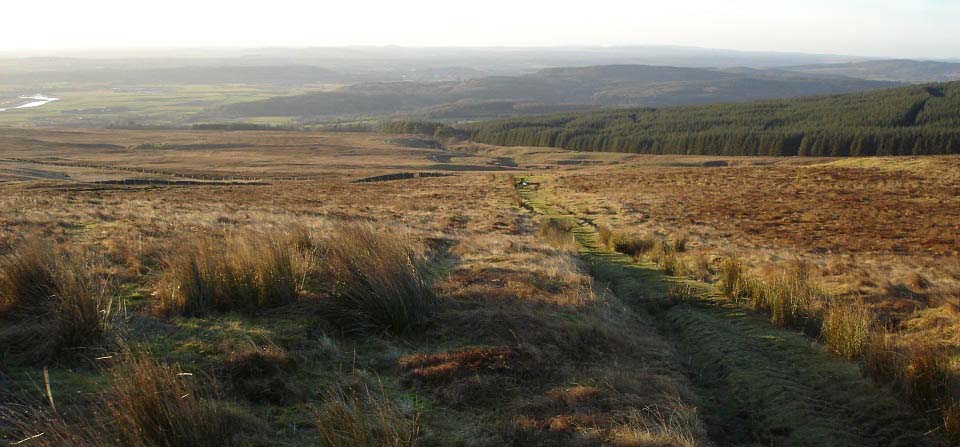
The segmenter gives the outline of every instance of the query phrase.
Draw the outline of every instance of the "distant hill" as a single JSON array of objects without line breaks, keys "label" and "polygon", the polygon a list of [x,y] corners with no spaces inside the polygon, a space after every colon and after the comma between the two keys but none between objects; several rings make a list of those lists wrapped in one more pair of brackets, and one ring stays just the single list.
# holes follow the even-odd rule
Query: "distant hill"
[{"label": "distant hill", "polygon": [[553,115],[484,122],[467,128],[474,141],[499,145],[560,147],[574,150],[669,154],[856,156],[887,155],[960,154],[960,81],[880,90],[863,93],[687,107],[643,108]]},{"label": "distant hill", "polygon": [[873,80],[896,81],[915,83],[942,82],[960,80],[960,63],[908,60],[873,60],[860,62],[809,65],[783,68],[787,70],[807,74],[845,76]]},{"label": "distant hill", "polygon": [[532,74],[520,76],[492,76],[461,81],[433,82],[368,82],[348,86],[338,91],[289,96],[225,106],[220,112],[228,116],[248,117],[261,116],[295,116],[306,117],[403,114],[434,119],[496,117],[541,113],[545,110],[560,110],[632,106],[663,106],[751,100],[861,91],[898,85],[890,82],[870,81],[834,76],[826,77],[775,70],[727,70],[639,65],[607,65],[602,66],[556,68],[544,69]]},{"label": "distant hill", "polygon": [[0,72],[0,84],[21,84],[32,85],[40,83],[98,83],[114,86],[141,85],[188,84],[240,84],[271,85],[299,85],[312,83],[335,82],[344,81],[344,75],[329,69],[309,65],[247,66],[231,65],[229,66],[198,66],[164,67],[144,69],[130,68],[87,68],[75,70],[23,72]]}]

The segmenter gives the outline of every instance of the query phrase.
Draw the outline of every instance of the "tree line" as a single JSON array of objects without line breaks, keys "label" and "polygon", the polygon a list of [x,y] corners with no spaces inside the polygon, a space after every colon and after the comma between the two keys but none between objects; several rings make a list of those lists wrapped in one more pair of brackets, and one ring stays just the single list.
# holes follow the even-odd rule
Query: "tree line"
[{"label": "tree line", "polygon": [[444,123],[425,121],[391,121],[381,123],[379,130],[384,133],[403,134],[412,134],[429,135],[439,139],[455,138],[458,139],[465,139],[470,137],[470,132]]},{"label": "tree line", "polygon": [[778,156],[866,156],[960,154],[960,81],[841,95],[700,106],[636,109],[574,113],[483,122],[470,125],[464,129],[474,141],[498,145],[559,147],[574,150],[666,154],[743,155]]}]

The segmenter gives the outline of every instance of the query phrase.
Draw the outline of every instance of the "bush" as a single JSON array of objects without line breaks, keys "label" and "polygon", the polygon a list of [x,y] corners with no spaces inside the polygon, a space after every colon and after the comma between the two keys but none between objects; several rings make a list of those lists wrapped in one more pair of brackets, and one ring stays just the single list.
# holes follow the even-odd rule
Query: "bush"
[{"label": "bush", "polygon": [[326,392],[326,401],[317,414],[317,428],[320,435],[320,445],[325,447],[415,447],[421,428],[420,423],[420,413],[418,409],[412,410],[412,416],[404,415],[400,408],[383,396],[375,396],[366,387],[361,391],[335,387]]},{"label": "bush", "polygon": [[329,303],[328,310],[330,317],[347,332],[360,333],[385,330],[397,334],[407,332],[426,322],[436,303],[436,298],[423,273],[423,267],[415,257],[413,248],[398,235],[379,231],[371,225],[361,224],[341,224],[335,231],[327,246],[324,269],[332,282],[332,298]]},{"label": "bush", "polygon": [[98,264],[88,253],[65,253],[40,239],[26,241],[18,250],[0,261],[0,318],[8,321],[0,329],[0,357],[11,357],[36,361],[47,360],[50,356],[84,347],[93,347],[103,342],[112,325],[116,314],[109,280],[97,276]]},{"label": "bush", "polygon": [[277,307],[296,301],[301,293],[309,265],[309,254],[304,252],[308,239],[304,239],[302,231],[259,233],[248,231],[232,235],[223,240],[209,236],[203,236],[180,247],[165,258],[166,270],[158,288],[158,310],[162,312],[191,316],[236,310],[252,313],[260,309]]}]

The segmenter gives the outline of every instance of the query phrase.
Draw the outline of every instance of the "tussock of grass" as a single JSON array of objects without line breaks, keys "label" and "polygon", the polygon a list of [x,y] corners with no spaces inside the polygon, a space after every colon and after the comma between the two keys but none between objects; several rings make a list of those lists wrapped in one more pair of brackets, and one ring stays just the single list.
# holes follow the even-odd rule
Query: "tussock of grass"
[{"label": "tussock of grass", "polygon": [[945,348],[929,343],[896,344],[893,334],[883,329],[878,329],[870,334],[861,359],[861,367],[864,373],[879,383],[889,385],[918,410],[932,414],[939,414],[942,419],[942,429],[946,438],[953,443],[960,441],[960,396],[956,395],[956,381],[952,367],[951,355]]},{"label": "tussock of grass", "polygon": [[818,317],[819,306],[827,299],[825,293],[812,283],[809,277],[808,267],[803,263],[797,263],[790,269],[782,273],[763,278],[747,274],[742,263],[737,259],[732,257],[724,260],[720,266],[720,285],[721,293],[728,298],[746,300],[752,308],[769,311],[771,315],[771,322],[779,326],[801,328],[810,320]]},{"label": "tussock of grass", "polygon": [[185,244],[166,258],[166,270],[157,291],[158,299],[157,308],[161,313],[194,316],[236,310],[252,313],[260,309],[276,307],[296,301],[300,295],[308,268],[308,255],[303,251],[310,241],[301,231],[264,233],[242,232],[228,236],[225,241],[205,235]]},{"label": "tussock of grass", "polygon": [[881,328],[870,333],[865,345],[863,355],[861,359],[861,368],[864,374],[869,377],[880,383],[889,384],[897,380],[899,373],[900,360],[898,349],[894,342],[893,335],[888,333],[885,329]]},{"label": "tussock of grass", "polygon": [[230,352],[224,362],[221,374],[226,387],[231,394],[252,402],[282,405],[296,400],[299,396],[299,392],[291,384],[289,378],[290,373],[295,369],[296,363],[286,350],[276,345],[269,343],[261,345],[250,342],[243,344],[240,348]]},{"label": "tussock of grass", "polygon": [[317,427],[320,437],[320,445],[324,447],[412,447],[416,445],[421,429],[419,409],[414,409],[406,412],[384,396],[378,396],[365,387],[361,390],[333,387],[325,395],[326,401],[317,413]]},{"label": "tussock of grass", "polygon": [[135,447],[208,447],[236,445],[237,433],[261,430],[263,425],[257,420],[221,403],[214,392],[215,387],[198,376],[185,373],[177,367],[161,363],[145,355],[125,355],[111,371],[112,387],[99,403],[99,409],[86,417],[71,421],[55,415],[42,415],[35,412],[8,413],[4,415],[25,439],[36,436],[24,445],[51,446],[115,446],[119,445]]},{"label": "tussock of grass", "polygon": [[125,445],[186,446],[212,446],[229,444],[238,427],[231,424],[235,414],[218,402],[212,386],[206,384],[201,377],[184,373],[179,367],[158,362],[147,356],[132,356],[117,367],[113,374],[112,399],[108,400],[107,411]]},{"label": "tussock of grass", "polygon": [[702,440],[707,438],[705,430],[701,426],[696,409],[683,403],[679,398],[667,409],[662,409],[656,406],[648,406],[628,411],[620,417],[621,421],[609,434],[608,445],[619,447],[635,447],[658,446],[681,447],[694,447],[702,445]]},{"label": "tussock of grass", "polygon": [[546,217],[541,219],[539,229],[539,235],[547,243],[556,248],[566,250],[576,250],[577,244],[573,232],[574,224],[572,220],[568,218]]},{"label": "tussock of grass", "polygon": [[378,331],[387,331],[397,334],[408,332],[424,323],[431,314],[436,302],[436,298],[411,245],[398,234],[385,233],[367,224],[341,224],[334,232],[326,247],[326,254],[323,267],[333,283],[333,295],[328,307],[328,313],[346,332],[359,333]]},{"label": "tussock of grass", "polygon": [[951,366],[951,355],[943,348],[932,344],[920,343],[911,346],[901,354],[901,373],[895,385],[903,392],[907,399],[922,409],[933,403],[948,397],[952,389],[953,376]]},{"label": "tussock of grass", "polygon": [[687,235],[682,235],[674,239],[672,245],[673,251],[679,253],[686,252],[689,240]]},{"label": "tussock of grass", "polygon": [[707,282],[712,280],[716,272],[709,256],[704,253],[693,253],[688,259],[687,264],[687,270],[686,274],[690,278],[698,281]]},{"label": "tussock of grass", "polygon": [[727,257],[721,263],[719,267],[719,284],[722,295],[730,299],[741,298],[749,289],[749,287],[743,264],[737,257]]},{"label": "tussock of grass", "polygon": [[821,333],[826,347],[836,354],[848,359],[859,359],[862,355],[876,323],[876,319],[870,309],[862,301],[852,303],[836,303],[829,307],[824,315]]},{"label": "tussock of grass", "polygon": [[2,299],[0,306],[0,319],[7,320],[0,329],[0,357],[13,357],[30,360],[44,360],[53,355],[78,348],[94,347],[104,341],[116,317],[109,280],[95,275],[98,270],[95,258],[86,253],[69,253],[59,250],[42,240],[34,239],[27,241],[12,254],[0,260],[0,291]]},{"label": "tussock of grass", "polygon": [[948,442],[954,445],[960,445],[960,400],[956,400],[945,405],[942,411],[944,421],[943,426]]},{"label": "tussock of grass", "polygon": [[614,231],[608,226],[603,225],[598,228],[599,239],[602,245],[611,250],[629,255],[635,257],[643,256],[655,248],[657,244],[657,239],[648,235],[626,234]]},{"label": "tussock of grass", "polygon": [[755,308],[766,309],[771,312],[771,321],[777,325],[787,327],[801,327],[806,320],[815,316],[814,308],[817,303],[823,301],[824,295],[817,287],[810,282],[806,265],[798,264],[789,271],[776,276],[768,280],[759,280],[752,293],[751,302]]},{"label": "tussock of grass", "polygon": [[33,313],[45,311],[49,300],[57,291],[57,275],[56,268],[61,262],[61,254],[56,252],[52,245],[38,238],[25,241],[13,254],[2,259],[2,286],[0,298],[0,311],[6,312],[17,311],[24,311]]},{"label": "tussock of grass", "polygon": [[661,241],[652,252],[650,256],[652,261],[656,264],[658,269],[666,275],[675,276],[685,275],[687,269],[685,264],[682,259],[678,256],[673,246],[666,241]]}]

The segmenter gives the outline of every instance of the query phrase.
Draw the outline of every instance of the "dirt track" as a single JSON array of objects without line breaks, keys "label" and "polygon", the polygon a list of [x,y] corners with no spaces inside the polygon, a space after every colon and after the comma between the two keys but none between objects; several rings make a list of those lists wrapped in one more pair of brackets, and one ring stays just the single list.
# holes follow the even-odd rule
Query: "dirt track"
[{"label": "dirt track", "polygon": [[[937,440],[925,430],[926,421],[892,396],[889,390],[881,389],[860,375],[857,365],[831,357],[813,340],[799,333],[773,327],[761,315],[727,306],[711,298],[709,286],[665,276],[649,265],[637,263],[631,257],[599,248],[595,229],[557,204],[547,203],[532,190],[524,190],[520,193],[537,214],[572,217],[578,221],[575,231],[581,255],[590,264],[592,275],[638,309],[652,313],[659,323],[664,337],[672,341],[695,386],[701,407],[701,416],[707,424],[712,442],[722,446],[746,445],[807,446],[912,446],[937,445]],[[668,298],[670,286],[683,286],[688,296],[681,300]]]}]

